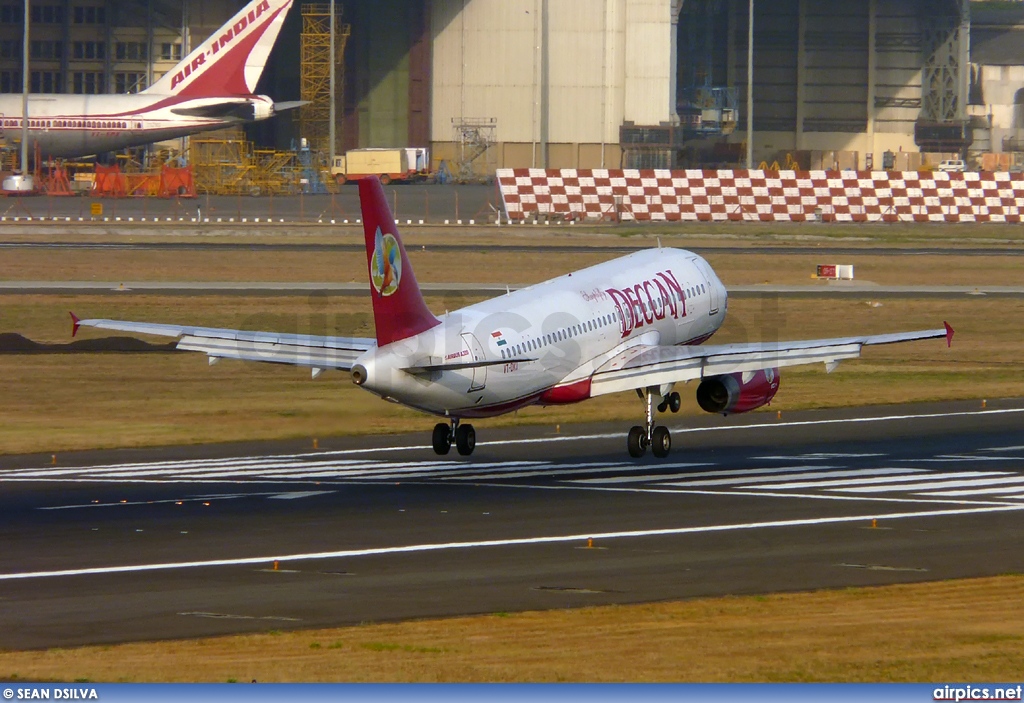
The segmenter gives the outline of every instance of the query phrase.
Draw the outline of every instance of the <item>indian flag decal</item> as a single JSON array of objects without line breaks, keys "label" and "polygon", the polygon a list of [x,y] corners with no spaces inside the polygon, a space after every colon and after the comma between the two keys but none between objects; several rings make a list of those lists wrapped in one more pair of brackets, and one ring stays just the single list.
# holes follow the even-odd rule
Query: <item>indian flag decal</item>
[{"label": "indian flag decal", "polygon": [[495,331],[491,333],[492,337],[496,342],[497,346],[499,347],[507,345],[507,341],[503,337],[503,333],[500,331]]}]

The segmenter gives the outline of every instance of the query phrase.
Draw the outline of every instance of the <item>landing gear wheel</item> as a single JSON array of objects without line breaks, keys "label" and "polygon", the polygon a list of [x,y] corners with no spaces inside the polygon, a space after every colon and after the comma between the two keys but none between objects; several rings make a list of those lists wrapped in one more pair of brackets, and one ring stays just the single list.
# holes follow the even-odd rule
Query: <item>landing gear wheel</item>
[{"label": "landing gear wheel", "polygon": [[672,413],[676,413],[679,412],[681,405],[681,400],[679,392],[672,392],[668,397],[668,406]]},{"label": "landing gear wheel", "polygon": [[671,449],[671,437],[668,428],[663,426],[659,426],[654,429],[651,443],[653,455],[658,458],[663,458],[667,457]]},{"label": "landing gear wheel", "polygon": [[662,413],[666,412],[669,408],[669,402],[667,396],[657,407],[658,411]]},{"label": "landing gear wheel", "polygon": [[628,433],[627,442],[627,446],[629,455],[634,458],[638,458],[643,457],[646,451],[647,442],[646,433],[643,427],[639,426],[633,426]]},{"label": "landing gear wheel", "polygon": [[458,453],[464,456],[471,455],[474,449],[476,441],[475,430],[471,424],[467,424],[458,426],[455,432],[455,441]]},{"label": "landing gear wheel", "polygon": [[432,442],[435,453],[439,455],[447,455],[450,450],[452,442],[450,429],[448,424],[444,423],[438,423],[435,427],[432,434]]}]

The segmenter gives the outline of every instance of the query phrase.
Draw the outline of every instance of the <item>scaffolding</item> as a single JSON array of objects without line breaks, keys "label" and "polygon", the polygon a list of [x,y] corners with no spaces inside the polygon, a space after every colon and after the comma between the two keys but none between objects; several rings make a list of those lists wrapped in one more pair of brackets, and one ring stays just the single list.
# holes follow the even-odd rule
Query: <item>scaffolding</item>
[{"label": "scaffolding", "polygon": [[458,157],[453,170],[453,176],[456,181],[462,183],[479,181],[494,173],[493,154],[490,148],[495,143],[496,118],[453,118],[452,123],[456,141],[459,145]]},{"label": "scaffolding", "polygon": [[[307,139],[311,151],[326,154],[332,153],[329,142],[331,97],[330,88],[330,70],[332,58],[330,53],[331,33],[330,5],[322,3],[310,3],[302,5],[302,30],[300,47],[300,98],[308,103],[299,108],[300,137]],[[344,75],[344,52],[346,43],[351,31],[351,25],[340,23],[341,5],[336,3],[335,29],[335,106],[343,105]],[[337,147],[337,135],[334,152],[341,152]]]},{"label": "scaffolding", "polygon": [[194,168],[196,190],[200,193],[217,194],[249,194],[251,190],[251,172],[254,167],[252,157],[252,146],[245,138],[244,132],[239,129],[193,136],[189,144],[189,162]]},{"label": "scaffolding", "polygon": [[223,131],[194,136],[190,141],[189,162],[193,169],[195,189],[198,193],[216,195],[286,195],[306,192],[301,181],[303,174],[296,151],[281,151],[257,148],[245,138],[244,132],[239,129]]}]

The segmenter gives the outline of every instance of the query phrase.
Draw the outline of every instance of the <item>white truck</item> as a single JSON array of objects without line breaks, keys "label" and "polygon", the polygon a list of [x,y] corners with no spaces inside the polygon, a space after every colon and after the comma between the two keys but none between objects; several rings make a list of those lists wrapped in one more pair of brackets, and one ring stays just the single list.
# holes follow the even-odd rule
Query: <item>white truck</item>
[{"label": "white truck", "polygon": [[429,161],[427,148],[364,148],[347,151],[344,155],[336,156],[331,167],[331,174],[339,184],[373,175],[377,175],[385,186],[393,182],[424,180],[429,173]]}]

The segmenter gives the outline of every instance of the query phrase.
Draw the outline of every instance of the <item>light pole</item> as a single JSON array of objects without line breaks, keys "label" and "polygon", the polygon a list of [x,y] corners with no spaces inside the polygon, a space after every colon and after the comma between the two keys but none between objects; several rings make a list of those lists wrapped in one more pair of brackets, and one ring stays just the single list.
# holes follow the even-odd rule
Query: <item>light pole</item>
[{"label": "light pole", "polygon": [[330,36],[329,51],[330,55],[329,76],[329,164],[328,169],[334,166],[336,153],[336,123],[336,91],[335,87],[336,73],[335,41],[336,19],[335,0],[330,0]]},{"label": "light pole", "polygon": [[749,0],[748,37],[747,68],[747,135],[746,166],[748,170],[753,168],[753,106],[754,102],[753,93],[753,65],[754,43],[754,0]]},{"label": "light pole", "polygon": [[3,180],[2,189],[5,193],[16,194],[31,194],[34,190],[34,180],[30,172],[28,151],[29,125],[29,116],[28,107],[30,86],[29,55],[30,0],[24,0],[23,62],[22,81],[22,109],[21,132],[20,165],[20,172],[16,172]]}]

